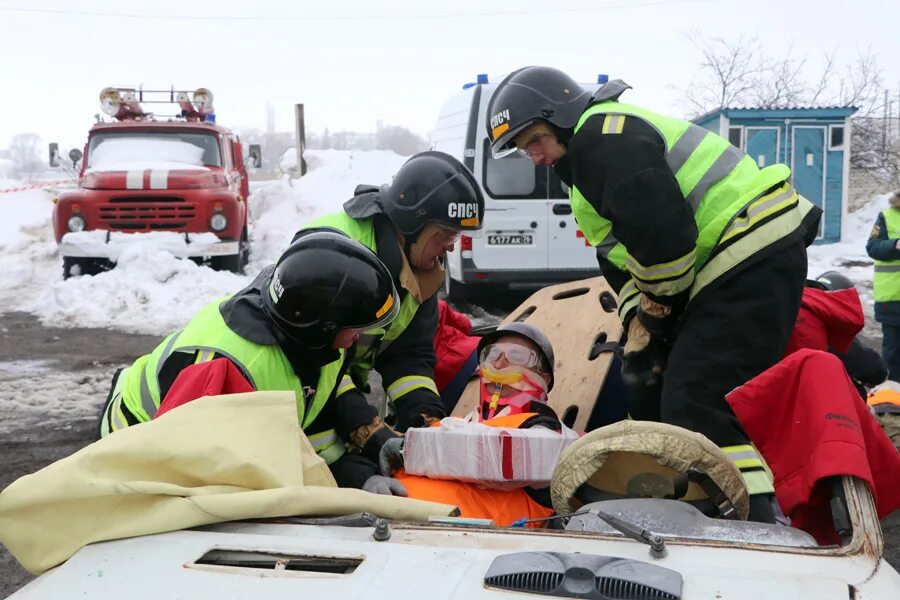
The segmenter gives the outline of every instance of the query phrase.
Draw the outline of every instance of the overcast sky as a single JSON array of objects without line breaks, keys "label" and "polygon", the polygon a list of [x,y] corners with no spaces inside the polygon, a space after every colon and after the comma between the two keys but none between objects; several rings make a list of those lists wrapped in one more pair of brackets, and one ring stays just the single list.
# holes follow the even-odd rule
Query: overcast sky
[{"label": "overcast sky", "polygon": [[98,91],[109,85],[142,85],[146,88],[211,88],[219,122],[235,128],[265,128],[267,100],[275,105],[277,130],[293,129],[293,103],[304,102],[308,129],[373,131],[377,118],[427,134],[443,102],[479,73],[489,73],[493,79],[528,63],[560,67],[580,81],[593,81],[599,72],[626,79],[635,89],[627,99],[659,111],[677,114],[684,108],[677,90],[699,71],[699,52],[686,37],[687,33],[734,38],[742,34],[759,36],[770,53],[783,52],[792,42],[797,52],[809,56],[811,73],[820,65],[820,55],[837,47],[845,62],[870,46],[883,70],[887,86],[900,88],[900,6],[896,0],[801,0],[530,0],[495,2],[460,0],[453,2],[333,0],[329,2],[220,0],[192,3],[179,0],[128,3],[93,0],[0,0],[0,149],[15,132],[38,132],[45,140],[80,146],[99,108]]}]

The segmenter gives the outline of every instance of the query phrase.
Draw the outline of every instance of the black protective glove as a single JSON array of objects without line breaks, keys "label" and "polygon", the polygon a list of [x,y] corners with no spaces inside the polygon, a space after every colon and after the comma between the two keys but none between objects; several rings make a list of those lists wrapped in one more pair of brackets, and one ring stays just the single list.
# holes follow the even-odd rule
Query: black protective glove
[{"label": "black protective glove", "polygon": [[391,476],[397,471],[404,466],[403,446],[404,438],[396,437],[387,440],[383,443],[380,449],[378,462],[381,473],[386,476]]},{"label": "black protective glove", "polygon": [[396,479],[380,475],[373,475],[366,480],[362,487],[362,490],[371,493],[385,495],[401,496],[406,497],[408,493],[405,487]]},{"label": "black protective glove", "polygon": [[662,381],[670,348],[668,343],[662,339],[650,334],[639,318],[632,318],[628,324],[628,337],[624,350],[621,373],[624,383],[629,386],[641,385],[646,386],[658,385]]}]

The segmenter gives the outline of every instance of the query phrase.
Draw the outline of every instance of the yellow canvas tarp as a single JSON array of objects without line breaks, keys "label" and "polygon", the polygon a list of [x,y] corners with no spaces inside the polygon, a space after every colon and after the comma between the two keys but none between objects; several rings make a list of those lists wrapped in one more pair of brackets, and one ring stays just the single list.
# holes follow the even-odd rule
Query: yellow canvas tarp
[{"label": "yellow canvas tarp", "polygon": [[88,543],[157,533],[234,520],[295,515],[341,515],[367,511],[387,518],[420,521],[452,514],[455,507],[404,498],[374,495],[357,489],[338,488],[327,466],[315,453],[298,424],[293,392],[255,392],[201,398],[178,408],[153,421],[124,429],[40,470],[15,481],[0,494],[0,540],[29,572],[39,573],[63,562]]}]

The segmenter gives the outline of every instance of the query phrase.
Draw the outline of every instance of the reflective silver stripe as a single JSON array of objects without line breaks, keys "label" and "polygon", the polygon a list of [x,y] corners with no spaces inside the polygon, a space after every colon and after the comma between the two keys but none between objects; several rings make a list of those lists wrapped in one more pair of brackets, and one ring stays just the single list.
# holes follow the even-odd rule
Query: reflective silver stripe
[{"label": "reflective silver stripe", "polygon": [[[149,387],[147,366],[144,365],[140,378],[140,395],[142,408],[146,414],[148,418],[152,419],[158,410],[158,406],[153,399]],[[179,330],[172,335],[157,362],[155,376],[158,384],[158,378],[165,360],[171,355],[173,347],[177,339],[183,330]]]},{"label": "reflective silver stripe", "polygon": [[149,389],[149,384],[147,379],[148,375],[146,366],[145,364],[142,375],[141,373],[140,394],[142,407],[148,418],[152,419],[155,415],[158,409],[153,399]]},{"label": "reflective silver stripe", "polygon": [[736,218],[733,222],[723,234],[722,241],[724,241],[751,227],[757,219],[757,217],[769,209],[796,196],[796,192],[793,187],[789,187],[784,191],[768,199],[763,198],[755,200],[746,208],[746,215]]},{"label": "reflective silver stripe", "polygon": [[723,152],[714,162],[690,192],[686,199],[693,212],[696,212],[708,190],[715,184],[723,179],[732,172],[746,155],[742,153],[733,146],[728,145]]},{"label": "reflective silver stripe", "polygon": [[889,273],[900,272],[900,265],[882,265],[876,264],[873,270],[877,273]]},{"label": "reflective silver stripe", "polygon": [[342,378],[339,386],[336,393],[336,398],[347,392],[355,389],[355,385],[352,379],[349,375],[344,375]]},{"label": "reflective silver stripe", "polygon": [[160,356],[157,362],[156,375],[158,377],[163,365],[172,353],[175,343],[180,335],[183,331],[182,329],[173,334]]},{"label": "reflective silver stripe", "polygon": [[692,268],[680,277],[660,282],[647,282],[640,280],[636,282],[639,289],[643,292],[652,294],[658,296],[671,296],[682,292],[691,286],[695,278],[695,273]]},{"label": "reflective silver stripe", "polygon": [[390,385],[386,390],[389,397],[393,400],[395,400],[412,391],[419,388],[425,388],[430,390],[437,395],[439,395],[434,381],[430,378],[423,376],[408,376],[400,378]]},{"label": "reflective silver stripe", "polygon": [[625,115],[608,113],[604,120],[601,131],[604,134],[620,134],[624,126]]},{"label": "reflective silver stripe", "polygon": [[640,299],[640,293],[635,284],[634,280],[629,280],[622,288],[619,295],[619,307],[618,312],[620,319],[624,320],[624,319],[631,310],[636,307]]},{"label": "reflective silver stripe", "polygon": [[648,267],[643,266],[630,256],[626,257],[626,265],[628,269],[635,277],[644,281],[649,281],[667,278],[682,274],[694,265],[696,258],[696,249],[694,248],[689,253],[678,259],[665,263]]},{"label": "reflective silver stripe", "polygon": [[604,258],[608,258],[609,253],[613,250],[618,243],[612,233],[611,228],[608,234],[595,246]]},{"label": "reflective silver stripe", "polygon": [[316,452],[317,452],[336,442],[338,438],[336,430],[330,429],[307,437],[308,438]]},{"label": "reflective silver stripe", "polygon": [[673,173],[677,173],[699,146],[705,137],[712,132],[695,125],[689,125],[685,131],[678,139],[666,155],[666,160]]},{"label": "reflective silver stripe", "polygon": [[759,456],[756,451],[751,448],[745,451],[725,452],[730,460],[735,461],[743,459],[759,459]]},{"label": "reflective silver stripe", "polygon": [[751,256],[761,247],[781,239],[797,230],[814,206],[808,201],[800,196],[798,203],[795,207],[773,219],[762,224],[758,228],[732,243],[705,264],[703,268],[699,271],[690,292],[691,300],[710,283]]}]

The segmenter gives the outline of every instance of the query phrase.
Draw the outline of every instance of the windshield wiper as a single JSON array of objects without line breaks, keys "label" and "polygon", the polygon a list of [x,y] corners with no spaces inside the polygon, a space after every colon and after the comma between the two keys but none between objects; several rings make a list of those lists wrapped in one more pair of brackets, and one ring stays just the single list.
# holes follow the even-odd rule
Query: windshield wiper
[{"label": "windshield wiper", "polygon": [[662,537],[647,530],[609,514],[594,508],[590,508],[587,512],[597,516],[609,525],[632,539],[650,546],[650,556],[657,559],[663,558],[667,555],[667,551],[664,541]]}]

